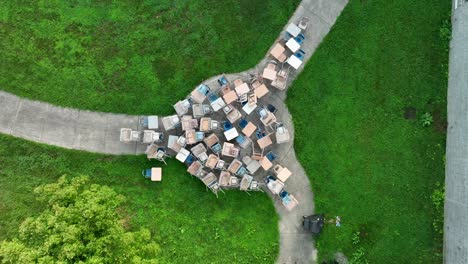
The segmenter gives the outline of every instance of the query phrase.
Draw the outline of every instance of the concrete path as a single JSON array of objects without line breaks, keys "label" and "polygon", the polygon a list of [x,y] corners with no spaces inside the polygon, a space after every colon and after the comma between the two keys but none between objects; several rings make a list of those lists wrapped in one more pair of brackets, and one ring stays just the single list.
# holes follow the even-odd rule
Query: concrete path
[{"label": "concrete path", "polygon": [[444,234],[444,263],[468,263],[468,114],[468,3],[464,0],[454,0],[454,9],[452,15],[452,37],[449,60],[448,113],[448,121],[446,155],[446,167],[445,192],[446,196],[445,203]]},{"label": "concrete path", "polygon": [[[27,100],[5,92],[0,92],[0,132],[34,141],[67,148],[107,154],[142,154],[146,145],[138,144],[124,144],[119,142],[119,136],[120,128],[125,127],[139,129],[139,116],[95,112],[57,107],[46,103]],[[289,143],[281,144],[281,149],[277,150],[279,163],[287,165],[294,174],[287,182],[287,190],[295,196],[301,204],[291,212],[287,212],[277,197],[272,196],[276,210],[280,217],[279,227],[280,235],[280,252],[277,263],[311,263],[316,261],[316,252],[311,235],[304,232],[301,226],[302,216],[314,213],[313,196],[309,180],[304,170],[296,158],[293,146],[293,139]],[[309,26],[305,33],[306,38],[302,48],[306,53],[303,65],[308,61],[320,43],[327,34],[349,0],[302,0],[289,22],[297,23],[303,15],[310,19]],[[290,131],[292,137],[294,137],[292,118],[285,104],[286,92],[271,88],[267,100],[278,108],[277,116]],[[265,65],[271,58],[267,55],[256,67],[240,73],[226,75],[229,80],[233,80],[238,77],[245,77],[262,71]],[[217,75],[203,82],[212,87],[217,87]],[[288,86],[302,70],[303,66],[290,75]],[[283,28],[280,37],[285,33]]]}]

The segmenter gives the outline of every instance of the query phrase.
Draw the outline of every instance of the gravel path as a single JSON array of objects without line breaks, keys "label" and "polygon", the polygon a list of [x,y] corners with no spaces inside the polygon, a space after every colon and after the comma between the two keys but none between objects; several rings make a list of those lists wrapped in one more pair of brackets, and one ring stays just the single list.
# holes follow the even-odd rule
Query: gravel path
[{"label": "gravel path", "polygon": [[[0,132],[33,141],[68,148],[108,154],[139,154],[143,153],[145,146],[141,144],[124,144],[119,142],[119,136],[120,128],[125,127],[139,129],[139,116],[132,116],[120,114],[103,113],[58,107],[45,103],[24,99],[8,93],[0,91]],[[272,196],[276,210],[280,217],[279,227],[280,235],[280,252],[277,263],[311,263],[316,261],[316,252],[311,235],[302,231],[301,220],[303,215],[308,215],[314,212],[313,195],[308,177],[296,158],[293,146],[293,139],[288,143],[277,145],[282,149],[275,150],[278,155],[279,163],[287,165],[294,174],[287,182],[287,188],[298,200],[300,205],[291,212],[287,212],[277,198]],[[320,43],[332,27],[348,0],[302,0],[289,22],[297,23],[303,15],[310,19],[309,27],[305,33],[306,39],[301,48],[306,52],[303,65],[308,61]],[[278,108],[277,117],[288,127],[292,137],[294,137],[292,118],[285,104],[286,92],[271,88],[268,100]],[[240,73],[226,75],[230,81],[238,77],[246,77],[250,73],[260,72],[271,58],[267,55],[256,67]],[[203,82],[212,87],[217,87],[216,81],[219,76],[215,76]],[[295,78],[302,70],[303,66],[290,76],[288,87]]]}]

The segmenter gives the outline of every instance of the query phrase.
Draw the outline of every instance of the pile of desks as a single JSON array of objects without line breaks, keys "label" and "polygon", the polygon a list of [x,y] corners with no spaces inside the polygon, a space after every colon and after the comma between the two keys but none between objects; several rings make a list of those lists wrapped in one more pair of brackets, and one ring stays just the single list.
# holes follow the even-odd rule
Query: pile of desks
[{"label": "pile of desks", "polygon": [[[278,118],[277,108],[273,105],[272,87],[282,91],[287,87],[289,68],[284,67],[285,63],[296,69],[301,65],[301,49],[301,44],[305,37],[302,33],[308,25],[304,18],[297,24],[288,25],[286,38],[275,45],[269,53],[274,59],[267,63],[262,72],[255,76],[241,76],[230,81],[226,76],[222,76],[214,82],[201,84],[194,89],[188,97],[174,104],[175,114],[163,117],[153,116],[142,117],[139,129],[121,128],[120,141],[127,143],[135,142],[147,145],[146,154],[148,159],[155,159],[165,163],[166,158],[173,157],[187,166],[187,172],[198,179],[210,190],[216,194],[220,191],[236,188],[245,191],[261,191],[265,189],[278,196],[289,211],[297,205],[297,200],[285,190],[287,180],[294,174],[286,166],[278,161],[276,152],[281,148],[280,144],[291,141],[288,129]],[[144,171],[144,176],[156,180],[161,180],[161,169]]]}]

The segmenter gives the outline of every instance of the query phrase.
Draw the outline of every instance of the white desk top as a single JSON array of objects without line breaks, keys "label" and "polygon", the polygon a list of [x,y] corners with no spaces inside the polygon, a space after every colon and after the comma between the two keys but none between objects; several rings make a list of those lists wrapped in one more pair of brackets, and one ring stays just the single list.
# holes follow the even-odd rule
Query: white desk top
[{"label": "white desk top", "polygon": [[249,92],[250,91],[249,87],[247,83],[242,83],[242,84],[236,87],[235,90],[238,96],[240,96]]},{"label": "white desk top", "polygon": [[190,153],[187,149],[183,148],[182,148],[178,154],[176,155],[176,159],[182,162],[186,162],[185,161]]},{"label": "white desk top", "polygon": [[148,116],[148,129],[157,129],[159,128],[158,121],[158,116]]},{"label": "white desk top", "polygon": [[211,106],[215,112],[221,109],[225,106],[226,106],[226,104],[222,98],[221,97],[211,103]]},{"label": "white desk top", "polygon": [[300,44],[293,38],[289,39],[286,43],[286,46],[293,52],[295,52],[299,50],[300,46]]},{"label": "white desk top", "polygon": [[236,128],[232,128],[224,132],[225,138],[226,136],[227,141],[229,141],[235,138],[239,135]]},{"label": "white desk top", "polygon": [[287,60],[287,63],[296,69],[296,70],[301,66],[302,62],[301,60],[294,55],[290,55],[292,56]]},{"label": "white desk top", "polygon": [[301,31],[301,30],[296,24],[292,23],[290,23],[287,28],[286,31],[289,33],[294,37],[296,37]]},{"label": "white desk top", "polygon": [[249,105],[248,103],[246,104],[242,107],[243,111],[247,113],[248,116],[253,111],[254,111],[257,106],[257,104],[251,105]]}]

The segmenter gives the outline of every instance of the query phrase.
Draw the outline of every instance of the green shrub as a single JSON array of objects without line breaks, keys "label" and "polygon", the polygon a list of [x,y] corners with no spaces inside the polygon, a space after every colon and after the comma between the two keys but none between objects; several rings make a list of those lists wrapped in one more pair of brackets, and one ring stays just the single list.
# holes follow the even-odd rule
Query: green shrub
[{"label": "green shrub", "polygon": [[421,122],[423,127],[425,127],[429,126],[433,123],[433,119],[432,115],[428,112],[425,112],[421,117]]},{"label": "green shrub", "polygon": [[365,257],[364,247],[359,247],[352,255],[351,260],[350,258],[350,263],[353,264],[367,264],[368,262]]},{"label": "green shrub", "polygon": [[356,245],[360,243],[360,232],[358,231],[354,233],[352,238],[352,242],[355,246]]},{"label": "green shrub", "polygon": [[445,19],[442,23],[442,24],[439,30],[439,35],[441,40],[448,42],[450,41],[452,36],[451,37],[452,32],[451,27],[451,18],[449,13],[449,18]]},{"label": "green shrub", "polygon": [[432,192],[431,199],[433,204],[435,208],[436,214],[434,219],[433,220],[433,227],[436,232],[440,234],[444,233],[443,232],[443,225],[444,215],[443,217],[444,209],[445,189],[444,185],[438,182],[437,182],[436,186],[438,187]]},{"label": "green shrub", "polygon": [[447,58],[441,66],[442,67],[442,71],[445,75],[445,76],[448,80],[448,56],[450,44],[450,41],[452,37],[451,21],[451,17],[449,12],[448,18],[443,21],[442,24],[439,29],[439,36],[442,42],[442,47],[443,47],[446,54],[446,58]]}]

